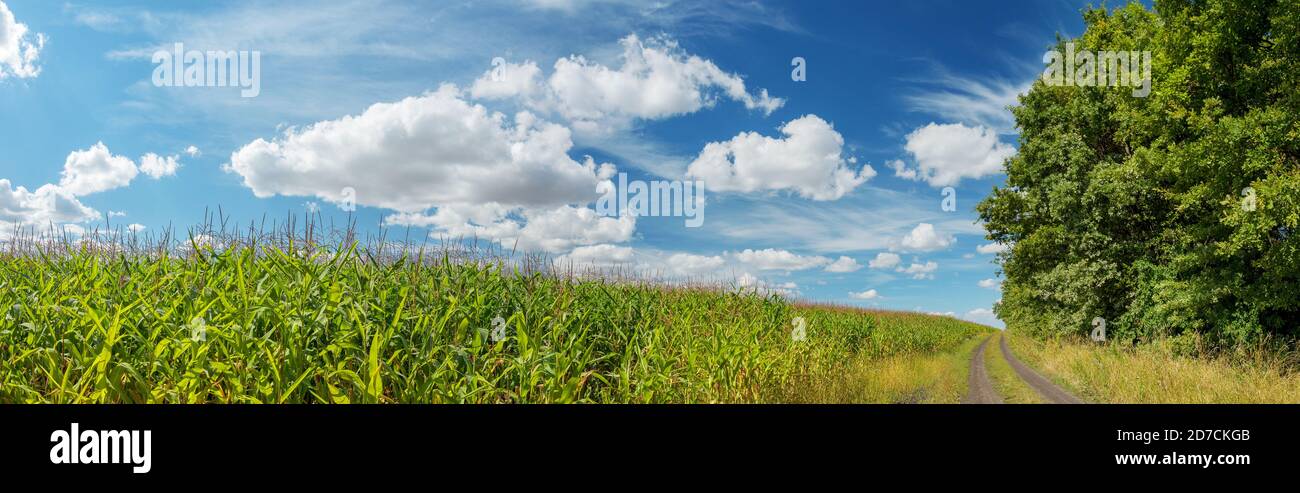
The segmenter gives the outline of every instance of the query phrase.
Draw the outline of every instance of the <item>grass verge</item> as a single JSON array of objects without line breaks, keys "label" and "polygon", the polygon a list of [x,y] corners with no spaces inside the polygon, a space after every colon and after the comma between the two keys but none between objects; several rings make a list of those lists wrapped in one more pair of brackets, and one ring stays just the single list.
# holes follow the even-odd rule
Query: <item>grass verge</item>
[{"label": "grass verge", "polygon": [[1169,344],[1160,341],[1135,346],[1101,345],[1064,339],[1043,341],[1011,334],[1008,342],[1018,358],[1037,369],[1044,375],[1086,401],[1101,403],[1300,403],[1300,374],[1267,364],[1254,364],[1222,358],[1195,358],[1177,355]]}]

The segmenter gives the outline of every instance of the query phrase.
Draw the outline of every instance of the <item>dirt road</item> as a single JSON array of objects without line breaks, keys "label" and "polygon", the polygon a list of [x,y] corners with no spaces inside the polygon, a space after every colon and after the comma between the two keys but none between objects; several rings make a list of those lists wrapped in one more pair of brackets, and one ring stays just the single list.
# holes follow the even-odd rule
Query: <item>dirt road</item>
[{"label": "dirt road", "polygon": [[992,336],[988,336],[973,352],[968,379],[968,394],[962,402],[968,404],[1002,404],[1003,400],[994,389],[986,370],[984,363],[984,354],[987,345]]},{"label": "dirt road", "polygon": [[[1047,403],[1060,404],[1079,404],[1084,403],[1019,361],[1009,349],[1005,335],[999,338],[1003,357],[1021,379],[1043,397]],[[973,351],[968,380],[968,394],[962,402],[969,404],[992,404],[1003,403],[1001,396],[997,393],[988,376],[984,363],[984,356],[987,343],[994,336],[989,336]]]}]

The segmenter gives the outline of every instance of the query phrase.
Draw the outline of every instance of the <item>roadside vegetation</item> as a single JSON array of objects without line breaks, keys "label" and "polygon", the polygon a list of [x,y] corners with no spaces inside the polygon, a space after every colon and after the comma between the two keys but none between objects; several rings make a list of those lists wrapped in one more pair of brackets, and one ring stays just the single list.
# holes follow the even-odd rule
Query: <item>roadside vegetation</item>
[{"label": "roadside vegetation", "polygon": [[1042,340],[1015,334],[1004,335],[1016,356],[1062,387],[1090,403],[1300,403],[1300,373],[1290,370],[1294,365],[1270,351],[1243,352],[1237,355],[1190,356],[1175,341],[1165,340],[1139,345],[1099,344],[1080,338],[1058,338]]},{"label": "roadside vegetation", "polygon": [[[1059,36],[1052,50],[1086,55],[1065,63],[1088,65],[1076,83],[1058,84],[1039,78],[1012,109],[1019,133],[1019,152],[1006,162],[1007,181],[976,206],[990,238],[1006,248],[998,257],[1004,279],[996,313],[1007,325],[1011,344],[1018,357],[1089,402],[1241,403],[1300,402],[1300,236],[1295,236],[1300,220],[1300,1],[1157,0],[1151,9],[1136,1],[1121,7],[1097,7],[1084,10],[1085,31],[1075,39]],[[1086,84],[1102,68],[1114,73],[1114,52],[1150,55],[1150,92],[1140,95],[1119,84]]]},{"label": "roadside vegetation", "polygon": [[[909,404],[958,404],[967,393],[967,377],[972,352],[989,329],[978,328],[971,337],[953,347],[925,352],[911,351],[874,358],[855,358],[840,367],[840,377],[820,379],[821,384],[796,388],[784,401],[804,403],[886,403]],[[911,318],[913,323],[921,325],[937,324],[954,328],[967,322],[924,315],[899,312],[872,312],[886,324],[901,323],[903,319]]]},{"label": "roadside vegetation", "polygon": [[1047,338],[1085,335],[1104,322],[1108,339],[1137,344],[1167,338],[1194,337],[1213,352],[1229,352],[1267,342],[1281,352],[1296,352],[1300,319],[1300,219],[1300,1],[1158,0],[1150,10],[1137,1],[1119,8],[1094,7],[1084,12],[1085,32],[1076,39],[1057,39],[1057,53],[1151,53],[1151,93],[1137,97],[1129,87],[1045,83],[1040,77],[1012,110],[1019,130],[1019,152],[1006,163],[1007,181],[977,206],[991,239],[1008,247],[999,257],[1004,276],[1002,302],[994,309],[1012,330]]},{"label": "roadside vegetation", "polygon": [[559,268],[544,259],[480,251],[449,244],[430,250],[379,240],[362,243],[346,232],[324,241],[308,230],[267,234],[196,233],[177,243],[165,238],[143,242],[129,235],[90,235],[79,240],[13,239],[0,261],[0,402],[47,403],[557,403],[955,401],[965,385],[944,370],[974,338],[992,329],[951,318],[791,303],[779,295],[725,286],[660,283],[616,273],[582,273]]}]

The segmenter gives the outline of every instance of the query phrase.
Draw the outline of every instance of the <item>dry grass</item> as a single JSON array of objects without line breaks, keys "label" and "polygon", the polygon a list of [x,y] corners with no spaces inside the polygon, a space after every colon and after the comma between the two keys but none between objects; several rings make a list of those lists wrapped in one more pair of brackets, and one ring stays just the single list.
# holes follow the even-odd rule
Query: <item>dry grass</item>
[{"label": "dry grass", "polygon": [[1211,358],[1195,358],[1177,355],[1169,343],[1158,341],[1147,344],[1126,347],[1115,344],[1102,346],[1080,341],[1060,340],[1037,341],[1027,337],[1010,334],[1009,343],[1018,357],[1086,401],[1101,403],[1300,403],[1300,373],[1285,371],[1284,367],[1268,358],[1245,359]]},{"label": "dry grass", "polygon": [[819,380],[822,384],[803,388],[788,399],[792,402],[844,403],[958,403],[966,393],[970,357],[975,347],[983,337],[972,337],[950,352],[890,356],[878,359],[859,358],[847,366],[841,378]]}]

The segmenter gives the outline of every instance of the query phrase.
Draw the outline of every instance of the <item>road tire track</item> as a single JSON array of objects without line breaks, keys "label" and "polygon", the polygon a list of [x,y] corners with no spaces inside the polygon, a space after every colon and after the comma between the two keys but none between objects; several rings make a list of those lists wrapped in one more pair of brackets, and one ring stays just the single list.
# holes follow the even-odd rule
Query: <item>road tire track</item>
[{"label": "road tire track", "polygon": [[1004,401],[995,390],[988,376],[984,362],[985,349],[992,336],[985,338],[973,352],[970,364],[968,379],[968,393],[961,403],[968,404],[1000,404]]},{"label": "road tire track", "polygon": [[1084,402],[1065,391],[1018,360],[1009,349],[1004,334],[1000,339],[1001,350],[1004,358],[1023,381],[1029,385],[1049,403],[1058,404],[1083,404]]}]

